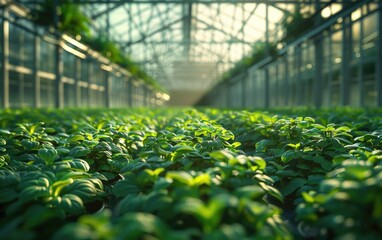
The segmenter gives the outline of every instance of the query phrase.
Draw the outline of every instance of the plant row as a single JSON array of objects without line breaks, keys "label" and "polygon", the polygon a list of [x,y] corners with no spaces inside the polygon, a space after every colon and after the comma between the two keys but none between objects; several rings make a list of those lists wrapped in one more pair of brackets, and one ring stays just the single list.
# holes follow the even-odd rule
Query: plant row
[{"label": "plant row", "polygon": [[0,117],[0,237],[7,239],[236,239],[287,239],[330,238],[377,239],[382,231],[382,172],[381,168],[382,150],[381,118],[377,112],[354,111],[344,110],[333,113],[323,111],[311,113],[311,117],[307,117],[307,112],[287,112],[277,115],[271,113],[204,109],[109,110],[92,110],[48,110],[2,110]]}]

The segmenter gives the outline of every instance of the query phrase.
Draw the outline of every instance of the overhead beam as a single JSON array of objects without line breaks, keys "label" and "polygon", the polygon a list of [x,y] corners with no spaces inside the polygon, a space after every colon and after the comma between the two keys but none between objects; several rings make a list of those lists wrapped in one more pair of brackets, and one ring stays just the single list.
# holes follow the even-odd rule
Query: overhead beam
[{"label": "overhead beam", "polygon": [[188,61],[189,59],[190,47],[191,43],[191,39],[192,19],[192,4],[184,4],[183,7],[183,12],[184,16],[183,23],[183,30],[184,50],[184,55],[186,60]]},{"label": "overhead beam", "polygon": [[[110,3],[124,4],[125,3],[131,4],[132,3],[137,3],[141,4],[143,3],[147,4],[164,3],[176,3],[180,4],[189,3],[193,4],[194,3],[210,4],[223,3],[237,4],[238,3],[256,3],[275,4],[279,3],[284,4],[302,4],[300,3],[309,4],[315,4],[311,1],[291,0],[110,0]],[[106,0],[80,0],[73,3],[80,4],[106,4],[109,2]],[[28,4],[32,4],[41,3],[38,1],[27,1],[22,3]],[[338,0],[337,3],[346,2],[350,0]],[[322,0],[322,3],[330,2],[330,0]]]},{"label": "overhead beam", "polygon": [[141,38],[126,45],[126,47],[130,46],[134,44],[140,43],[146,40],[147,38],[152,36],[155,35],[155,34],[170,28],[172,26],[182,21],[183,20],[183,16],[182,18],[176,20],[160,28],[155,30],[156,31],[151,32],[148,34],[140,33],[143,34]]},{"label": "overhead beam", "polygon": [[[222,33],[226,35],[231,37],[231,40],[229,41],[244,41],[239,39],[233,34],[211,25],[203,20],[199,18],[195,17],[193,18],[195,19],[199,22],[204,24],[205,25],[209,27],[207,28],[213,29]],[[247,44],[251,46],[253,44]],[[246,43],[244,42],[243,42],[244,44]]]},{"label": "overhead beam", "polygon": [[[105,14],[107,14],[116,9],[122,5],[124,4],[124,2],[120,2],[120,3],[113,5],[115,6],[110,7],[105,10],[95,14],[91,16],[91,19],[94,20],[99,17]],[[111,1],[109,0],[109,2],[113,2]]]}]

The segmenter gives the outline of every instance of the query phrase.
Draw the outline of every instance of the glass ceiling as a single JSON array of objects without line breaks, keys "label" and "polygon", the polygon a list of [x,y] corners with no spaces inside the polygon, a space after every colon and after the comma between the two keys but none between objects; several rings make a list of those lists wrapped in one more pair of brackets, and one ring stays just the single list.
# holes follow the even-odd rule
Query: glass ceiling
[{"label": "glass ceiling", "polygon": [[[161,3],[146,3],[149,1],[137,1],[129,3],[100,4],[84,5],[85,12],[94,19],[94,31],[106,33],[109,26],[109,36],[121,46],[134,60],[142,65],[145,70],[170,92],[183,89],[192,90],[199,95],[202,94],[218,81],[218,76],[225,71],[232,67],[234,63],[250,53],[254,42],[265,39],[267,5],[263,3],[191,3],[187,1],[161,1]],[[269,29],[271,33],[275,31],[288,6],[284,4],[272,4],[268,6],[269,22]],[[270,36],[275,39],[278,36]]]},{"label": "glass ceiling", "polygon": [[[293,10],[296,5],[313,7],[315,1],[295,0],[192,0],[79,0],[74,2],[81,4],[85,12],[92,20],[94,35],[98,33],[107,34],[114,41],[155,79],[171,93],[177,91],[181,93],[187,90],[196,96],[186,104],[190,104],[215,84],[219,79],[222,73],[233,67],[234,63],[251,53],[252,45],[259,40],[265,41],[265,33],[268,26],[269,32],[269,40],[274,41],[282,37],[282,33],[279,29],[281,20],[286,12]],[[322,4],[331,0],[320,0]]]}]

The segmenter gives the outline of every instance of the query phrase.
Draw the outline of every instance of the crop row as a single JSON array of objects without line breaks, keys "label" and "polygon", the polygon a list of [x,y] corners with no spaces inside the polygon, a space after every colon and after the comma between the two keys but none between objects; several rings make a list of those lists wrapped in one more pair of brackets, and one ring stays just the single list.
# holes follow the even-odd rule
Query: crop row
[{"label": "crop row", "polygon": [[378,111],[348,110],[306,112],[282,112],[278,115],[272,113],[205,109],[107,110],[1,110],[0,122],[0,237],[6,239],[254,239],[332,238],[377,239],[382,232],[382,121]]}]

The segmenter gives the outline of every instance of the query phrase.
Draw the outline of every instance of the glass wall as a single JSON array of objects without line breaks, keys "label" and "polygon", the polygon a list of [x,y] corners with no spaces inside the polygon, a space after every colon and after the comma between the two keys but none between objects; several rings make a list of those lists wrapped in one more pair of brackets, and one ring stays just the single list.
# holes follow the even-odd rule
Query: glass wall
[{"label": "glass wall", "polygon": [[[339,9],[338,17],[332,19],[333,23],[311,38],[302,37],[289,46],[285,46],[280,51],[280,55],[271,62],[264,66],[253,66],[247,69],[247,87],[243,91],[247,97],[247,107],[266,107],[265,82],[269,83],[269,107],[288,106],[307,106],[312,107],[317,105],[327,107],[341,106],[374,107],[378,106],[378,97],[382,92],[378,92],[377,67],[382,60],[378,58],[378,41],[380,16],[381,11],[376,3],[367,3],[350,13]],[[313,89],[316,83],[323,89]],[[317,57],[315,51],[322,51],[322,60],[320,53]],[[322,61],[322,64],[317,64],[316,61]],[[322,95],[315,99],[316,94]],[[223,94],[223,88],[219,93]],[[266,69],[269,73],[267,78]]]},{"label": "glass wall", "polygon": [[[10,19],[0,18],[0,94],[1,98],[0,103],[2,108],[13,107],[95,107],[124,107],[132,105],[139,106],[146,106],[150,104],[156,104],[157,95],[154,89],[146,87],[143,82],[138,85],[131,85],[127,83],[131,80],[127,72],[92,50],[83,48],[81,44],[74,39],[66,35],[58,38],[50,33],[46,29],[35,26],[28,20],[17,16],[16,12],[9,12]],[[134,96],[128,96],[128,87],[132,87]],[[3,29],[8,29],[4,23],[9,23],[9,34]],[[165,100],[159,97],[158,102],[162,102]],[[0,9],[0,11],[12,11],[8,9]],[[9,55],[4,54],[9,51]],[[130,103],[131,99],[134,103]]]}]

